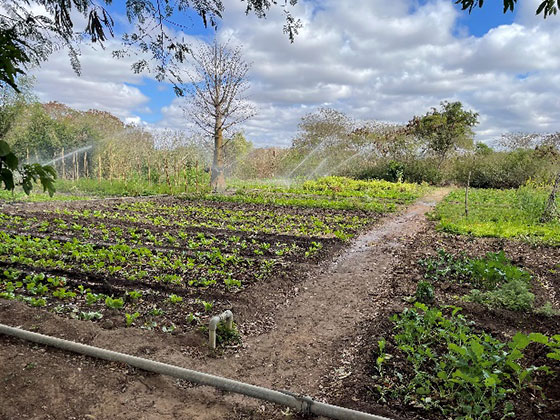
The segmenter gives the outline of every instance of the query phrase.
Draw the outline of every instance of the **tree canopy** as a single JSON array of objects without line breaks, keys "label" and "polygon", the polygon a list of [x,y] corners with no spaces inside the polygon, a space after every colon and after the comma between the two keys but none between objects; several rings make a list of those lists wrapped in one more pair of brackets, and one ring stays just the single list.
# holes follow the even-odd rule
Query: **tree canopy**
[{"label": "tree canopy", "polygon": [[453,150],[472,148],[474,134],[472,129],[478,122],[478,113],[463,109],[461,102],[449,102],[445,101],[441,103],[441,110],[434,108],[422,117],[415,117],[410,121],[408,125],[412,133],[425,140],[427,150],[432,153],[440,159],[440,164]]},{"label": "tree canopy", "polygon": [[[536,10],[536,14],[538,15],[542,13],[545,19],[551,15],[556,15],[560,6],[560,0],[542,0],[537,9]],[[455,3],[461,5],[462,9],[470,12],[477,7],[482,8],[484,4],[484,0],[456,0]],[[517,0],[503,0],[503,13],[510,11],[512,12],[517,4]]]},{"label": "tree canopy", "polygon": [[[43,62],[57,45],[68,47],[71,64],[76,72],[80,74],[79,52],[77,48],[78,41],[85,39],[103,46],[105,41],[114,34],[114,21],[106,7],[111,4],[113,0],[5,0],[0,15],[0,81],[18,90],[17,76],[24,74],[29,66]],[[138,59],[133,65],[133,71],[139,73],[145,71],[152,72],[157,80],[167,80],[173,84],[178,95],[183,95],[182,81],[178,71],[179,66],[189,58],[190,46],[181,36],[177,36],[170,28],[182,30],[186,29],[180,19],[193,11],[201,18],[204,25],[216,28],[224,10],[223,0],[127,0],[126,5],[126,15],[133,28],[130,32],[122,34],[123,48],[113,54],[117,57],[122,57],[135,50],[149,57]],[[283,5],[286,16],[284,31],[292,42],[301,24],[291,13],[289,7],[295,5],[297,0],[284,0]],[[246,14],[253,13],[260,18],[264,18],[271,7],[277,4],[277,0],[243,0],[246,4]],[[83,30],[75,29],[78,13],[87,23]],[[35,13],[33,6],[42,6],[44,13]]]}]

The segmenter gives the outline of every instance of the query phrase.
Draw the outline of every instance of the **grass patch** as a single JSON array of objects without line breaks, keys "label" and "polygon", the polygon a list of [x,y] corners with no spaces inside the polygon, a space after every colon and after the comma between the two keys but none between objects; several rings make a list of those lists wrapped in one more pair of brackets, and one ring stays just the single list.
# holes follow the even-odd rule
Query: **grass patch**
[{"label": "grass patch", "polygon": [[438,229],[455,234],[464,234],[483,237],[517,238],[560,247],[560,221],[555,221],[548,223],[540,223],[540,218],[544,209],[549,192],[547,188],[534,188],[527,185],[518,189],[501,190],[491,189],[471,189],[469,193],[469,218],[465,217],[464,208],[465,190],[456,190],[450,193],[436,208],[434,215],[439,222]]}]

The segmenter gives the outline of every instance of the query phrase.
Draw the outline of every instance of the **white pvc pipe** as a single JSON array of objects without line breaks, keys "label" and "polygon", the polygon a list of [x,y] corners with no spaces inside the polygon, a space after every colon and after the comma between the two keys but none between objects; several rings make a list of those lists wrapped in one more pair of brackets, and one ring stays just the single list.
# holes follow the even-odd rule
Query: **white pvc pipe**
[{"label": "white pvc pipe", "polygon": [[222,314],[212,317],[209,322],[209,344],[210,348],[215,349],[216,347],[216,332],[218,324],[223,321],[226,321],[226,326],[229,331],[233,328],[233,313],[229,310],[225,310]]},{"label": "white pvc pipe", "polygon": [[170,376],[202,385],[211,386],[224,391],[236,393],[290,407],[298,412],[311,413],[340,420],[389,420],[387,418],[323,403],[306,396],[301,396],[269,389],[221,377],[129,355],[62,339],[48,336],[0,324],[0,333],[40,344],[46,345],[92,357],[129,364],[143,370]]}]

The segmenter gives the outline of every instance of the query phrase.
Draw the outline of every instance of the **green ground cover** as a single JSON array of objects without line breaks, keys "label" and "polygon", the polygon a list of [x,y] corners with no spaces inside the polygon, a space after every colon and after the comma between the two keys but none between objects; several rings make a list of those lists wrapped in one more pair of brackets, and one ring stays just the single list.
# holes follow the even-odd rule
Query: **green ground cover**
[{"label": "green ground cover", "polygon": [[434,217],[439,221],[438,228],[446,232],[479,236],[526,239],[527,240],[560,246],[560,222],[540,223],[539,219],[542,213],[549,193],[549,189],[543,189],[526,186],[518,189],[497,190],[493,189],[471,189],[469,193],[469,216],[465,218],[465,190],[454,190],[435,208]]},{"label": "green ground cover", "polygon": [[429,186],[409,183],[396,183],[379,180],[358,180],[342,177],[331,176],[307,181],[289,181],[284,180],[252,182],[231,180],[230,185],[236,193],[224,195],[210,195],[205,198],[213,200],[246,203],[325,208],[330,209],[361,210],[383,213],[396,211],[400,205],[408,204],[429,191]]},{"label": "green ground cover", "polygon": [[[394,325],[394,334],[387,339],[381,339],[375,352],[376,390],[381,401],[387,401],[403,399],[410,405],[438,413],[448,418],[454,418],[466,420],[515,417],[513,400],[526,388],[538,389],[534,382],[536,376],[551,374],[550,365],[560,358],[560,335],[547,336],[540,333],[518,333],[506,342],[478,329],[476,324],[462,316],[458,307],[448,306],[440,308],[417,303],[412,307],[394,315],[391,319]],[[536,366],[526,366],[524,359],[529,345],[539,348],[546,357],[547,364]],[[387,349],[389,341],[392,349]]]}]

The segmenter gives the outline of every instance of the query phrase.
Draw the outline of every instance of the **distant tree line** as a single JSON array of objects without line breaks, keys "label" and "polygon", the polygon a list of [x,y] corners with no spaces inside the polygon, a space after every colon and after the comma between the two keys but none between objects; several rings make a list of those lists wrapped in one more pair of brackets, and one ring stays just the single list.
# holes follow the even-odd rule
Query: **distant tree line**
[{"label": "distant tree line", "polygon": [[[80,111],[56,102],[41,104],[33,96],[29,87],[18,93],[12,90],[3,90],[0,99],[0,127],[2,138],[10,147],[16,157],[25,164],[53,165],[59,178],[76,180],[82,178],[105,180],[119,180],[140,179],[155,183],[180,184],[187,188],[198,179],[200,174],[209,171],[214,145],[210,138],[191,134],[178,130],[147,130],[140,126],[126,124],[110,113],[96,110]],[[237,133],[227,139],[223,148],[225,170],[228,175],[234,175],[244,156],[248,155],[253,146],[241,133]]]},{"label": "distant tree line", "polygon": [[555,180],[560,164],[560,133],[531,134],[525,133],[506,133],[490,145],[483,143],[475,143],[472,128],[477,124],[478,114],[464,109],[460,102],[442,102],[439,108],[433,108],[424,115],[415,116],[406,124],[394,124],[375,121],[357,121],[334,109],[324,108],[303,117],[299,126],[299,132],[293,141],[289,151],[282,159],[281,171],[284,175],[303,178],[334,174],[365,178],[379,178],[391,181],[426,182],[433,184],[455,183],[465,184],[470,175],[470,182],[473,187],[490,188],[515,188],[526,183],[530,179],[550,183]]}]

